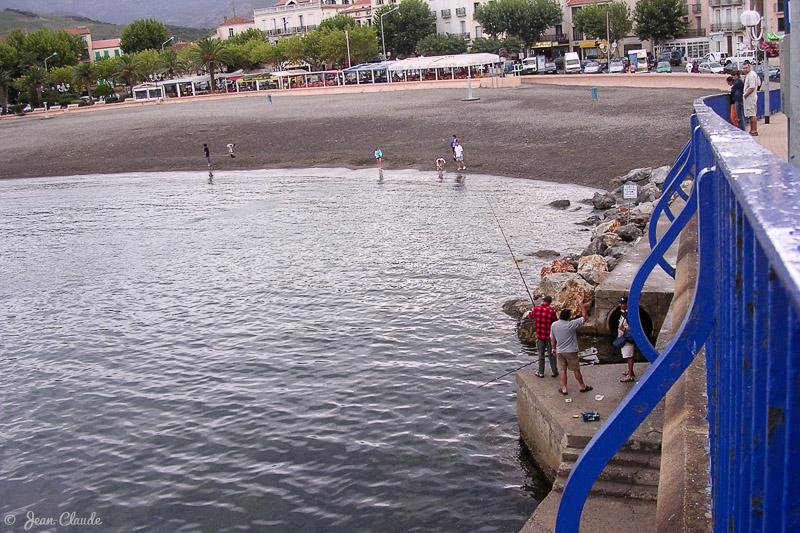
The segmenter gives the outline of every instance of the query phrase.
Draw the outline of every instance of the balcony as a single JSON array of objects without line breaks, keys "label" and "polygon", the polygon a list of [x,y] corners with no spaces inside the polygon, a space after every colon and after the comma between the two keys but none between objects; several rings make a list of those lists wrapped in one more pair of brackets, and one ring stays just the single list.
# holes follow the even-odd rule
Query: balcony
[{"label": "balcony", "polygon": [[456,16],[461,17],[467,16],[466,15],[466,8],[462,8],[456,8]]},{"label": "balcony", "polygon": [[471,36],[470,32],[465,32],[467,33],[447,33],[447,35],[452,35],[461,38],[465,40],[470,40],[470,36]]},{"label": "balcony", "polygon": [[543,42],[556,42],[559,44],[569,44],[570,39],[568,35],[564,33],[558,34],[549,34],[541,35],[538,41]]},{"label": "balcony", "polygon": [[709,0],[709,6],[712,7],[738,6],[743,5],[745,1],[741,0]]},{"label": "balcony", "polygon": [[584,35],[583,33],[578,31],[577,29],[573,28],[573,35],[572,39],[576,41],[583,40],[584,40]]},{"label": "balcony", "polygon": [[697,4],[692,4],[692,13],[697,14],[701,13],[702,7],[703,6],[699,3],[695,3]]},{"label": "balcony", "polygon": [[444,18],[451,18],[451,9],[445,9],[441,10],[441,17]]},{"label": "balcony", "polygon": [[318,25],[308,25],[306,26],[301,26],[281,28],[270,30],[262,30],[264,34],[268,37],[272,36],[289,35],[301,33],[307,33],[316,29]]},{"label": "balcony", "polygon": [[254,11],[254,17],[268,15],[283,12],[301,10],[306,10],[310,8],[319,7],[323,6],[321,1],[313,1],[308,3],[278,6],[256,9]]},{"label": "balcony", "polygon": [[706,28],[689,28],[683,33],[682,38],[691,38],[706,37]]},{"label": "balcony", "polygon": [[722,31],[731,32],[738,32],[744,30],[744,26],[739,22],[727,21],[729,22],[711,22],[711,31],[714,32]]}]

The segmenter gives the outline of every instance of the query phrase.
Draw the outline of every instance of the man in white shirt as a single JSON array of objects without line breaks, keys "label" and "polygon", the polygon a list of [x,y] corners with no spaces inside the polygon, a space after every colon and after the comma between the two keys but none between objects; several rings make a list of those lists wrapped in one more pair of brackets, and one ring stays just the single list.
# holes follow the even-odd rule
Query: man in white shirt
[{"label": "man in white shirt", "polygon": [[458,170],[465,170],[466,168],[463,158],[463,148],[457,141],[454,147],[455,160],[458,162]]},{"label": "man in white shirt", "polygon": [[582,316],[570,321],[571,313],[570,309],[562,309],[559,316],[559,320],[551,325],[551,333],[552,353],[556,356],[561,380],[561,387],[558,391],[563,395],[567,395],[567,369],[572,370],[580,388],[580,392],[588,392],[594,388],[584,383],[580,369],[578,353],[577,329],[585,324],[588,317],[583,303],[579,301],[579,307]]},{"label": "man in white shirt", "polygon": [[760,82],[758,75],[752,69],[749,60],[745,60],[743,64],[743,72],[745,73],[743,98],[744,102],[744,115],[749,122],[750,126],[750,133],[753,137],[758,135],[757,128],[757,113],[758,89]]}]

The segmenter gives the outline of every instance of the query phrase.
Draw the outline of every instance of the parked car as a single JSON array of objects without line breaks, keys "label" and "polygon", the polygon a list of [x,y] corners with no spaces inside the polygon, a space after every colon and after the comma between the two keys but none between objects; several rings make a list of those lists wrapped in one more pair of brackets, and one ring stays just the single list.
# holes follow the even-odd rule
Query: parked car
[{"label": "parked car", "polygon": [[713,62],[715,61],[721,64],[723,63],[727,57],[727,53],[717,52],[710,52],[702,57],[701,62]]},{"label": "parked car", "polygon": [[659,73],[671,73],[672,69],[669,61],[660,61],[657,63],[656,72]]},{"label": "parked car", "polygon": [[584,72],[585,73],[590,74],[588,73],[593,73],[597,74],[602,72],[602,68],[600,64],[594,61],[589,61],[585,66],[583,70]]},{"label": "parked car", "polygon": [[565,71],[568,73],[579,73],[581,69],[579,56],[577,52],[566,52],[564,57],[565,61]]},{"label": "parked car", "polygon": [[[771,82],[773,81],[780,82],[780,68],[772,66],[769,69],[769,78]],[[756,72],[759,77],[763,83],[764,75],[763,66],[760,66]]]},{"label": "parked car", "polygon": [[704,73],[722,74],[724,72],[724,68],[719,62],[714,61],[712,62],[701,62],[698,68],[699,72]]},{"label": "parked car", "polygon": [[564,73],[565,71],[565,58],[563,57],[557,57],[552,61],[555,65],[556,69],[556,73]]},{"label": "parked car", "polygon": [[547,74],[556,74],[557,72],[557,68],[555,62],[546,62],[545,67],[544,73]]},{"label": "parked car", "polygon": [[740,60],[736,61],[727,61],[723,68],[723,73],[727,74],[731,74],[735,70],[742,70],[742,67],[744,60]]},{"label": "parked car", "polygon": [[749,60],[752,64],[756,62],[756,52],[753,50],[742,50],[734,56],[730,56],[725,59],[726,65],[729,63],[741,63],[745,60]]},{"label": "parked car", "polygon": [[625,62],[621,59],[616,59],[611,61],[609,69],[609,73],[620,73],[625,71]]}]

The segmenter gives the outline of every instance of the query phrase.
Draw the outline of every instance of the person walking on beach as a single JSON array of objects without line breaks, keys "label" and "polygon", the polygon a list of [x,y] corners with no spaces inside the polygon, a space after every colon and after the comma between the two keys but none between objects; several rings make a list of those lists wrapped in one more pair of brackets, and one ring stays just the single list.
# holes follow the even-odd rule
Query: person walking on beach
[{"label": "person walking on beach", "polygon": [[436,159],[436,166],[438,171],[442,171],[445,163],[445,159],[440,157]]},{"label": "person walking on beach", "polygon": [[[624,373],[624,377],[619,381],[624,382],[633,382],[636,378],[634,371],[634,342],[625,342],[621,349],[623,359],[625,359],[627,363],[627,372]],[[627,297],[622,297],[620,300],[620,313],[621,311],[620,321],[618,327],[618,336],[623,337],[626,331],[630,329],[628,321]]]},{"label": "person walking on beach", "polygon": [[378,169],[382,169],[382,153],[381,148],[377,147],[374,154],[377,164]]},{"label": "person walking on beach", "polygon": [[466,170],[466,167],[464,163],[463,156],[463,147],[456,141],[454,149],[455,159],[458,164],[458,170]]},{"label": "person walking on beach", "polygon": [[760,82],[758,75],[752,69],[749,60],[745,60],[743,66],[745,77],[743,90],[744,116],[748,119],[750,127],[749,135],[758,136],[757,125],[757,113],[758,89]]},{"label": "person walking on beach", "polygon": [[579,308],[582,316],[571,321],[571,311],[567,309],[562,309],[559,316],[559,320],[551,325],[551,331],[550,336],[552,344],[552,353],[556,356],[561,379],[561,387],[558,391],[563,395],[567,395],[567,369],[572,370],[580,388],[580,392],[588,392],[594,388],[584,383],[579,362],[577,336],[577,329],[585,324],[588,317],[583,303],[579,302]]},{"label": "person walking on beach", "polygon": [[236,156],[234,152],[235,144],[233,143],[229,143],[226,145],[229,154],[231,158],[235,158]]},{"label": "person walking on beach", "polygon": [[555,311],[549,306],[553,299],[549,296],[545,296],[541,304],[533,308],[527,317],[534,321],[536,329],[536,343],[538,355],[538,369],[535,374],[539,378],[544,378],[545,362],[545,357],[548,357],[551,371],[553,377],[559,376],[556,362],[556,358],[552,351],[552,346],[550,337],[551,331],[551,325],[558,320]]},{"label": "person walking on beach", "polygon": [[458,142],[457,136],[454,134],[450,142],[451,149],[453,153],[453,159],[455,162],[455,156],[456,158],[455,151],[455,147]]},{"label": "person walking on beach", "polygon": [[208,166],[210,167],[210,152],[208,146],[204,142],[203,146],[203,150],[206,161]]}]

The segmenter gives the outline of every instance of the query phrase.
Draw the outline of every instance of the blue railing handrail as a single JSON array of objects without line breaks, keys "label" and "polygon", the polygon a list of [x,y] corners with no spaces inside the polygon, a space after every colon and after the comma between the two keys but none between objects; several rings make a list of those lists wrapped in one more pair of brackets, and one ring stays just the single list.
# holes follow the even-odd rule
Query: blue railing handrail
[{"label": "blue railing handrail", "polygon": [[[698,275],[692,300],[684,320],[660,355],[645,336],[637,313],[630,313],[629,320],[638,347],[653,364],[601,428],[578,459],[565,485],[556,522],[556,533],[577,533],[584,503],[598,475],[705,346],[707,363],[714,531],[727,531],[730,524],[763,522],[760,531],[768,526],[784,532],[800,526],[800,477],[793,474],[800,466],[800,433],[789,421],[800,414],[800,323],[800,172],[754,142],[751,137],[721,118],[729,108],[727,94],[696,100],[692,120],[692,135],[665,182],[663,197],[652,217],[649,238],[653,250],[633,280],[628,306],[638,310],[642,287],[656,266],[667,270],[663,256],[693,215],[698,217]],[[652,228],[663,213],[672,219],[667,200],[686,177],[697,176],[684,208],[659,240]],[[763,363],[777,382],[765,378],[765,370],[746,370]]]}]

